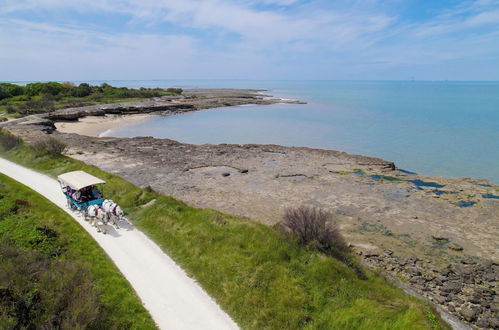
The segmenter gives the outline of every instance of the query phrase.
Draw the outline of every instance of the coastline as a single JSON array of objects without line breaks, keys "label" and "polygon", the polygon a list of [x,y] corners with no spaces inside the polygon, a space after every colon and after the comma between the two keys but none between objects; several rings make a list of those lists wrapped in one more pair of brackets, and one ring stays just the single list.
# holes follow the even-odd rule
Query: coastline
[{"label": "coastline", "polygon": [[77,121],[55,122],[56,130],[62,133],[73,133],[75,134],[93,137],[103,137],[103,134],[109,130],[133,124],[142,122],[151,118],[158,117],[156,114],[135,114],[121,115],[107,114],[103,116],[89,116],[81,118]]},{"label": "coastline", "polygon": [[[331,150],[273,145],[249,144],[211,144],[197,145],[182,143],[173,140],[148,137],[123,138],[99,137],[106,130],[146,120],[152,117],[165,116],[220,107],[256,104],[297,103],[283,99],[263,100],[253,93],[237,90],[190,90],[182,100],[163,99],[116,105],[104,105],[60,110],[47,115],[33,115],[0,125],[30,142],[42,138],[48,134],[67,143],[66,155],[119,176],[134,184],[175,198],[195,207],[215,209],[228,214],[249,218],[268,225],[277,224],[286,208],[304,205],[322,208],[333,214],[338,226],[347,240],[366,261],[396,275],[408,275],[407,279],[414,279],[414,273],[425,273],[455,262],[494,265],[498,264],[497,249],[499,186],[482,179],[466,178],[450,178],[420,174],[398,170],[394,163],[381,159]],[[456,314],[454,305],[443,302],[438,294],[441,286],[418,276],[416,283],[409,284],[433,302]],[[462,279],[448,278],[458,285],[464,285]]]}]

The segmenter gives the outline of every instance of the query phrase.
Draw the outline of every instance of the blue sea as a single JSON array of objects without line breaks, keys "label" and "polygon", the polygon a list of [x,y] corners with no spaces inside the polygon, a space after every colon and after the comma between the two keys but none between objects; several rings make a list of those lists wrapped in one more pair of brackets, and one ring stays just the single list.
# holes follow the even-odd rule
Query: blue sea
[{"label": "blue sea", "polygon": [[244,80],[186,81],[159,80],[155,81],[108,81],[111,85],[133,87],[231,88],[246,88],[267,89],[269,94],[279,97],[307,101],[306,105],[279,104],[268,106],[250,106],[220,108],[168,117],[158,118],[112,130],[108,135],[123,137],[148,136],[172,139],[193,144],[218,143],[243,143],[275,144],[324,148],[377,157],[392,161],[400,168],[424,174],[454,177],[469,177],[484,178],[499,184],[499,82],[395,81],[248,81]]}]

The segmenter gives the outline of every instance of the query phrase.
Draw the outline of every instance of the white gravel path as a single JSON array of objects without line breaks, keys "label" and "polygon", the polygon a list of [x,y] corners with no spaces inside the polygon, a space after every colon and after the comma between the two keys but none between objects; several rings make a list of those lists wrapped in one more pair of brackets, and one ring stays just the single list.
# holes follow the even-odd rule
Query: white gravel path
[{"label": "white gravel path", "polygon": [[116,230],[108,225],[108,235],[98,233],[95,228],[90,226],[80,215],[69,210],[66,205],[66,201],[56,180],[45,175],[0,158],[0,172],[14,179],[39,193],[72,216],[97,242],[113,261],[135,290],[138,295],[160,329],[239,329],[236,324],[196,282],[187,276],[185,272],[151,240],[139,230],[130,226]]}]

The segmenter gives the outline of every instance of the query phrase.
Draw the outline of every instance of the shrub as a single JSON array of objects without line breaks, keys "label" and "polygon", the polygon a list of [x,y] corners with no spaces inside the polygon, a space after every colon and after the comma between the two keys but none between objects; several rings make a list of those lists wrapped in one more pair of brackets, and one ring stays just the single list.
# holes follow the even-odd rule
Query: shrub
[{"label": "shrub", "polygon": [[82,83],[77,87],[76,96],[79,97],[84,97],[89,95],[92,93],[92,89],[90,85],[86,83]]},{"label": "shrub", "polygon": [[9,104],[9,105],[6,106],[6,110],[8,114],[12,114],[17,112],[17,108],[14,106]]},{"label": "shrub", "polygon": [[287,231],[293,236],[298,239],[301,244],[311,246],[324,253],[344,261],[349,251],[348,247],[343,237],[337,228],[331,214],[321,209],[312,207],[302,206],[297,208],[290,208],[286,210],[282,220],[282,224]]},{"label": "shrub", "polygon": [[66,87],[62,84],[55,82],[47,82],[45,83],[39,82],[35,83],[31,83],[26,85],[26,94],[30,96],[35,96],[40,94],[57,95],[65,90]]},{"label": "shrub", "polygon": [[0,86],[0,100],[2,100],[8,98],[12,96],[7,89],[2,86]]},{"label": "shrub", "polygon": [[41,113],[49,112],[55,110],[55,105],[52,97],[48,95],[45,95],[39,98],[27,100],[24,104],[20,104],[18,107],[18,111],[22,114],[26,114]]},{"label": "shrub", "polygon": [[5,150],[9,150],[13,148],[22,143],[22,139],[4,130],[0,129],[0,144],[3,148]]},{"label": "shrub", "polygon": [[183,91],[182,88],[168,88],[166,91],[169,93],[173,94],[178,95],[182,94]]},{"label": "shrub", "polygon": [[19,85],[8,83],[0,83],[0,100],[9,97],[23,95],[24,93],[24,87]]},{"label": "shrub", "polygon": [[67,89],[73,88],[76,87],[74,83],[72,82],[63,82],[62,85]]},{"label": "shrub", "polygon": [[64,143],[55,138],[51,137],[48,137],[37,141],[32,144],[32,148],[40,155],[44,155],[57,156],[61,155],[67,147]]},{"label": "shrub", "polygon": [[25,251],[11,245],[5,240],[0,240],[0,267],[2,271],[0,278],[0,309],[3,313],[0,317],[0,323],[7,328],[18,329],[63,329],[86,328],[98,319],[101,308],[92,275],[88,267],[80,263],[54,260],[40,253],[32,251]]}]

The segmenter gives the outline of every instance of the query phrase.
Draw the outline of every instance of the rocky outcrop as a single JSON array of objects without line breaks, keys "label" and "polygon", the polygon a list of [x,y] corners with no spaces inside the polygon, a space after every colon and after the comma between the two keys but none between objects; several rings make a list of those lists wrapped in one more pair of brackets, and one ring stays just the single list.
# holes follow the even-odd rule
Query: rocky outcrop
[{"label": "rocky outcrop", "polygon": [[0,126],[12,126],[34,118],[42,118],[54,121],[74,121],[87,116],[103,116],[107,114],[131,114],[160,113],[163,115],[170,115],[216,107],[241,105],[248,104],[272,104],[279,103],[302,104],[305,102],[294,100],[285,100],[277,98],[272,98],[267,95],[260,94],[261,91],[249,89],[189,89],[177,96],[163,96],[135,102],[113,103],[61,109],[43,114],[33,115],[3,123],[4,122],[0,122]]},{"label": "rocky outcrop", "polygon": [[366,264],[372,267],[389,273],[403,280],[415,291],[432,302],[437,304],[474,328],[481,329],[499,329],[499,297],[497,293],[499,280],[499,264],[494,262],[481,262],[471,259],[464,259],[457,263],[453,263],[443,268],[434,267],[432,263],[416,258],[403,258],[395,256],[390,250],[383,253],[367,252],[358,252]]},{"label": "rocky outcrop", "polygon": [[185,90],[182,95],[176,96],[164,96],[136,102],[119,103],[98,105],[62,109],[48,113],[48,118],[55,121],[73,121],[86,116],[102,116],[106,114],[142,114],[146,113],[159,112],[164,115],[168,115],[216,107],[249,104],[300,103],[304,103],[296,100],[285,100],[267,97],[266,95],[259,94],[257,90],[241,89],[194,89],[190,90]]}]

